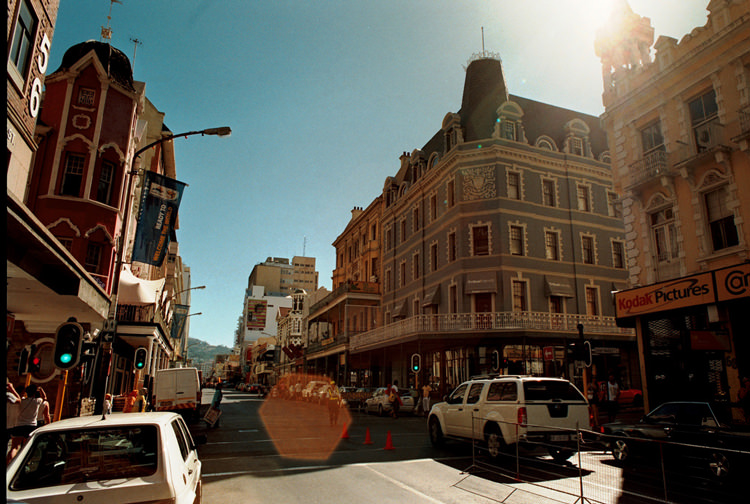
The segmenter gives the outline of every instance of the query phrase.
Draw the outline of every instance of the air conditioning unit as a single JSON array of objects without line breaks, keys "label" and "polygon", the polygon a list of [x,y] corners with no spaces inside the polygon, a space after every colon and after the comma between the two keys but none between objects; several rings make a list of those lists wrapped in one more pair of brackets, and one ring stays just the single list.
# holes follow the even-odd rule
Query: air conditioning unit
[{"label": "air conditioning unit", "polygon": [[697,150],[701,152],[709,149],[715,145],[716,141],[714,137],[714,133],[711,127],[711,124],[705,124],[695,128],[695,137]]}]

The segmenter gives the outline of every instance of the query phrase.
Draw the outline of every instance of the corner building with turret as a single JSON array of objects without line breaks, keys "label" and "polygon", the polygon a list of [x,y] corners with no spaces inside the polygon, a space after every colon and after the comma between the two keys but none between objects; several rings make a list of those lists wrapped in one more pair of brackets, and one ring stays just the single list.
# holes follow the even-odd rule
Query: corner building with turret
[{"label": "corner building with turret", "polygon": [[[584,374],[568,347],[579,339],[578,325],[582,325],[584,337],[592,343],[594,372],[601,376],[613,370],[627,386],[638,386],[637,358],[633,329],[616,327],[612,292],[626,288],[625,234],[610,167],[610,153],[597,117],[509,94],[500,59],[485,53],[473,58],[467,67],[461,110],[446,114],[439,130],[422,147],[401,155],[398,172],[385,180],[381,201],[379,280],[381,298],[378,328],[353,332],[348,340],[350,376],[368,376],[370,385],[383,385],[397,378],[402,385],[420,386],[428,380],[441,394],[472,375],[491,372],[569,377],[582,385]],[[410,359],[415,352],[422,356],[419,373],[410,372]]]}]

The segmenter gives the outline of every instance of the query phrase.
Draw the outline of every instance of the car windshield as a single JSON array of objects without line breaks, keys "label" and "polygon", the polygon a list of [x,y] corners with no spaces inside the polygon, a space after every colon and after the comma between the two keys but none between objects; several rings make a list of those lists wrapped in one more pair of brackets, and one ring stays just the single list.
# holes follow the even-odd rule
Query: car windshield
[{"label": "car windshield", "polygon": [[585,401],[583,395],[570,383],[565,381],[551,380],[529,380],[523,382],[526,401],[549,401],[553,400],[576,401]]},{"label": "car windshield", "polygon": [[26,457],[13,478],[10,487],[14,490],[26,490],[36,488],[105,480],[146,477],[156,472],[158,460],[157,426],[149,425],[142,426],[125,426],[113,428],[74,430],[44,433],[35,437]]}]

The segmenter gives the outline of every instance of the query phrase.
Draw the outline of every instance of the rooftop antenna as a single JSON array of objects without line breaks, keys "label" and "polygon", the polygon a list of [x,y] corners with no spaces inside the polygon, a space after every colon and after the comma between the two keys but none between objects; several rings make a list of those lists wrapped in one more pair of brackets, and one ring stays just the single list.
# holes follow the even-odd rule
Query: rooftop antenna
[{"label": "rooftop antenna", "polygon": [[482,45],[482,53],[484,56],[485,52],[485,48],[484,35],[484,29],[482,25],[481,29]]},{"label": "rooftop antenna", "polygon": [[143,45],[142,41],[136,38],[135,38],[130,37],[130,41],[134,43],[134,52],[131,66],[134,73],[134,71],[137,48],[138,46]]},{"label": "rooftop antenna", "polygon": [[302,256],[305,257],[306,257],[306,235],[303,239],[303,252]]},{"label": "rooftop antenna", "polygon": [[110,25],[111,21],[111,16],[113,4],[116,3],[122,4],[122,0],[110,0],[110,6],[109,13],[107,17],[108,21],[106,27],[102,26],[101,33],[101,39],[107,41],[107,43],[110,43],[112,32]]}]

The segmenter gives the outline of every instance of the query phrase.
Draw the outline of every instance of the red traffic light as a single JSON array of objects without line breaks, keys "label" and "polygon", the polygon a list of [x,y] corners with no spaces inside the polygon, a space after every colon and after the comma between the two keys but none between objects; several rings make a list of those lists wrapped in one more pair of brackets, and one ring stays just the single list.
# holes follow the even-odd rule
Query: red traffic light
[{"label": "red traffic light", "polygon": [[41,368],[41,361],[42,363],[41,357],[37,355],[38,356],[34,356],[29,360],[28,369],[29,373],[39,372]]}]

